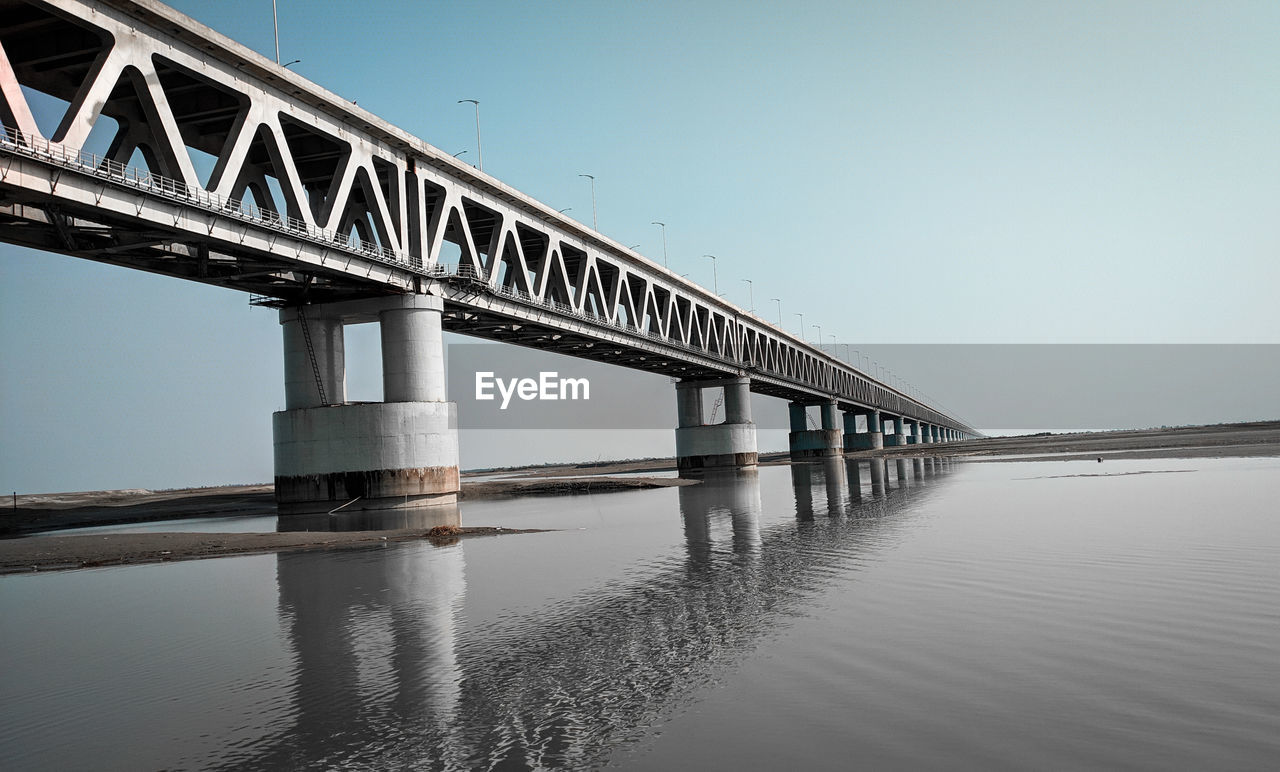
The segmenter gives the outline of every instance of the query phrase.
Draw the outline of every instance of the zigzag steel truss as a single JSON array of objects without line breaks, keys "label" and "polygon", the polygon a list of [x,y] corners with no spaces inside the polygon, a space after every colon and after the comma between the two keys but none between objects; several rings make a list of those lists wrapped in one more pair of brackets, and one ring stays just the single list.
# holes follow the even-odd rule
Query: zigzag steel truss
[{"label": "zigzag steel truss", "polygon": [[[447,329],[690,379],[750,375],[754,391],[811,403],[834,397],[846,408],[870,407],[971,433],[973,429],[849,366],[169,8],[151,0],[0,0],[0,234],[5,241],[248,291],[281,305],[427,290],[445,295]],[[42,136],[23,87],[64,100],[66,112],[51,136]],[[213,167],[205,176],[197,171],[197,156]],[[141,154],[146,171],[128,165]]]}]

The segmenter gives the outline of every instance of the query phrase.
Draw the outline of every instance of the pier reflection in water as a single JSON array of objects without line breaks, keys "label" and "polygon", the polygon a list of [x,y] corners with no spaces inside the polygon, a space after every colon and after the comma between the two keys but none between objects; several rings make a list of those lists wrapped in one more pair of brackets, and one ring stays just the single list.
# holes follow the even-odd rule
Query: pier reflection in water
[{"label": "pier reflection in water", "polygon": [[338,532],[416,529],[426,530],[438,526],[457,526],[461,524],[460,507],[456,502],[437,506],[400,509],[358,510],[341,510],[330,513],[286,514],[277,516],[277,532]]},{"label": "pier reflection in water", "polygon": [[758,552],[761,545],[760,520],[762,508],[758,469],[708,472],[699,477],[700,484],[680,487],[678,491],[680,513],[683,522],[690,565],[704,565],[710,563],[715,549],[715,535],[722,534],[727,521],[731,537],[732,552],[737,555],[748,555]]},{"label": "pier reflection in water", "polygon": [[[331,767],[353,762],[424,768],[489,768],[594,767],[634,742],[720,678],[766,638],[780,634],[805,599],[822,592],[833,574],[854,569],[867,551],[879,550],[895,531],[885,497],[851,490],[844,460],[795,465],[790,469],[797,519],[770,518],[764,526],[760,471],[714,473],[676,491],[684,535],[683,557],[668,555],[649,565],[642,581],[619,583],[520,615],[469,628],[458,620],[465,606],[464,549],[477,541],[436,549],[389,547],[378,556],[302,553],[278,556],[280,608],[297,662],[292,727],[265,743],[250,759],[239,754],[229,761],[236,767]],[[816,506],[830,525],[821,529],[797,527],[812,519]]]},{"label": "pier reflection in water", "polygon": [[457,622],[465,594],[463,549],[456,545],[429,549],[386,548],[374,559],[367,553],[295,553],[278,555],[279,611],[294,653],[296,672],[290,728],[276,736],[251,758],[232,758],[229,767],[275,769],[312,765],[333,768],[377,758],[390,763],[401,757],[403,743],[429,737],[437,746],[438,761],[453,761],[449,739],[456,721],[462,678],[456,652]]}]

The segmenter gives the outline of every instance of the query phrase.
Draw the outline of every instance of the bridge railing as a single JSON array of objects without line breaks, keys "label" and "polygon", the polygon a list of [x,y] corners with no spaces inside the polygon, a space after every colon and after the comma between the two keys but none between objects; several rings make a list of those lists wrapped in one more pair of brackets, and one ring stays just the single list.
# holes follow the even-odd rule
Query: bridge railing
[{"label": "bridge railing", "polygon": [[0,148],[56,166],[92,176],[108,183],[141,191],[179,204],[196,207],[215,214],[250,222],[256,225],[293,236],[297,236],[379,262],[410,270],[419,270],[412,263],[409,255],[333,231],[319,228],[304,221],[243,200],[230,198],[178,180],[136,168],[82,149],[74,149],[7,126],[0,125]]}]

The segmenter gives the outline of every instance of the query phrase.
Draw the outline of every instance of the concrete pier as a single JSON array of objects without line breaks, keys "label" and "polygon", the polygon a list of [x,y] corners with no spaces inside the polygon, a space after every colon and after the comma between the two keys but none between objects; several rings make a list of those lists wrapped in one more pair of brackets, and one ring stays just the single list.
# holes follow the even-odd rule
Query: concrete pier
[{"label": "concrete pier", "polygon": [[[273,414],[276,501],[280,513],[327,512],[345,504],[345,510],[410,508],[455,502],[459,486],[456,405],[446,400],[440,298],[426,295],[410,295],[285,309],[279,313],[284,335],[286,410]],[[382,344],[384,403],[345,404],[344,323],[379,322]]]},{"label": "concrete pier", "polygon": [[835,400],[830,400],[820,404],[821,418],[821,429],[808,430],[806,404],[794,402],[789,404],[790,422],[789,447],[791,460],[801,460],[841,455],[843,448],[839,419],[839,413]]},{"label": "concrete pier", "polygon": [[[758,460],[756,428],[752,420],[748,377],[709,381],[682,381],[676,386],[678,421],[676,432],[677,469],[684,471],[711,469],[740,469],[756,467]],[[722,424],[703,425],[703,388],[723,387],[724,393],[725,420]]]},{"label": "concrete pier", "polygon": [[[861,413],[849,412],[844,413],[844,447],[845,451],[880,449],[884,447],[884,436],[881,429],[881,416],[879,410]],[[865,416],[866,426],[866,432],[856,432],[856,419],[859,414]]]},{"label": "concrete pier", "polygon": [[891,418],[886,415],[884,419],[886,424],[892,424],[892,428],[884,433],[883,442],[883,447],[892,447],[906,444],[906,436],[904,432],[904,418],[895,416]]}]

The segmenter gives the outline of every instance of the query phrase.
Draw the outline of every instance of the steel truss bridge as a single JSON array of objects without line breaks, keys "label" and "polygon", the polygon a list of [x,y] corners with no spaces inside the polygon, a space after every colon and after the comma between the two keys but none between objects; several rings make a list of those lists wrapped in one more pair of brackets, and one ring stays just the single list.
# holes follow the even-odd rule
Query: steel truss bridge
[{"label": "steel truss bridge", "polygon": [[[853,367],[371,114],[173,9],[152,0],[0,0],[0,241],[244,291],[256,302],[280,307],[427,292],[444,297],[444,329],[692,380],[749,377],[751,390],[805,404],[835,401],[843,410],[872,409],[950,429],[958,436],[978,434],[964,422]],[[41,133],[26,95],[30,89],[61,101],[66,111],[50,136]],[[140,154],[147,168],[129,165]]]}]

